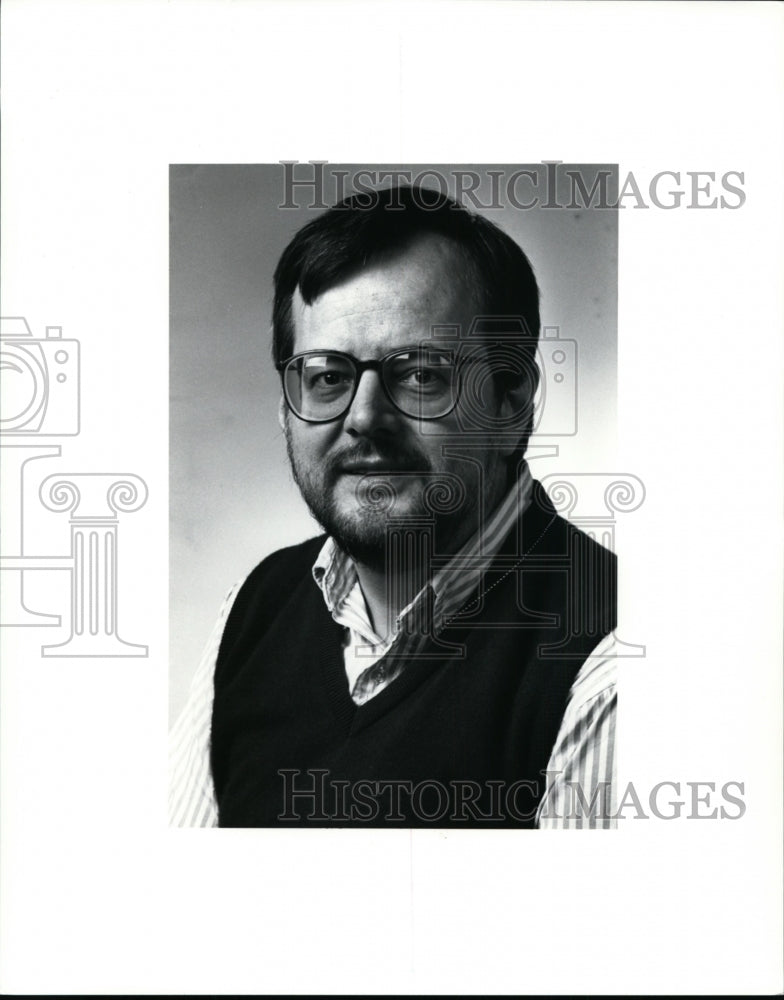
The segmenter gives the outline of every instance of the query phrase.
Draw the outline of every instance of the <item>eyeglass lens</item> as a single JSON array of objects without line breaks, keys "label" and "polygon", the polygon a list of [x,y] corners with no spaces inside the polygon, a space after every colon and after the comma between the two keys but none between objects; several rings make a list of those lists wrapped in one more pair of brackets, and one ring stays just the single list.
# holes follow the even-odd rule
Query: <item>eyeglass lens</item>
[{"label": "eyeglass lens", "polygon": [[[399,352],[384,359],[381,368],[381,377],[387,393],[397,407],[408,416],[433,419],[448,413],[455,405],[456,369],[451,352],[428,351]],[[324,421],[340,417],[351,406],[357,382],[357,367],[352,359],[342,354],[306,354],[291,359],[284,372],[284,383],[287,399],[294,412],[306,420]]]}]

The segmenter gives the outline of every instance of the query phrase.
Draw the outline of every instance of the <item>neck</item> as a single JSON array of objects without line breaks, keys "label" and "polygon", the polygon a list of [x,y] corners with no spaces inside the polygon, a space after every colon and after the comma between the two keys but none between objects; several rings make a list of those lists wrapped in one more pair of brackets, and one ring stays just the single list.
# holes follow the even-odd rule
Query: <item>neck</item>
[{"label": "neck", "polygon": [[[429,556],[431,547],[441,555],[453,555],[459,551],[473,533],[482,528],[475,523],[475,516],[465,516],[441,526],[442,531],[427,548],[427,552],[416,543],[408,550],[401,544],[398,559],[381,557],[378,561],[371,559],[362,562],[355,555],[354,564],[373,627],[378,634],[384,637],[389,636],[401,611],[415,598],[433,574]],[[493,492],[484,515],[486,519],[503,498],[505,490],[509,487],[499,483]]]},{"label": "neck", "polygon": [[416,541],[410,546],[411,536],[400,538],[401,545],[388,556],[379,560],[361,561],[355,557],[354,564],[373,627],[378,634],[385,637],[389,636],[401,611],[414,599],[432,576],[431,551],[434,547],[441,554],[454,555],[467,540],[471,533],[470,520],[447,536],[433,541],[425,547]]},{"label": "neck", "polygon": [[428,575],[426,568],[422,565],[406,566],[395,569],[384,566],[355,562],[356,571],[374,630],[383,637],[389,636],[394,628],[395,622],[401,611],[411,602],[427,581]]}]

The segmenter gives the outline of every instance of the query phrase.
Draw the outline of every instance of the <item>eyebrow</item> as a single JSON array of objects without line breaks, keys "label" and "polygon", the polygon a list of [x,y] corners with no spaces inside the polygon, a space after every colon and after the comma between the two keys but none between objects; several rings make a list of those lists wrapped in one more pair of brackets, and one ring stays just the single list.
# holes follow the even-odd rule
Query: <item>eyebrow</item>
[{"label": "eyebrow", "polygon": [[376,356],[372,358],[362,357],[342,348],[330,347],[317,347],[295,352],[291,357],[295,357],[303,355],[322,355],[337,354],[346,355],[359,360],[379,360],[393,354],[410,353],[454,353],[454,349],[437,344],[422,343],[410,345],[405,345],[378,352]]}]

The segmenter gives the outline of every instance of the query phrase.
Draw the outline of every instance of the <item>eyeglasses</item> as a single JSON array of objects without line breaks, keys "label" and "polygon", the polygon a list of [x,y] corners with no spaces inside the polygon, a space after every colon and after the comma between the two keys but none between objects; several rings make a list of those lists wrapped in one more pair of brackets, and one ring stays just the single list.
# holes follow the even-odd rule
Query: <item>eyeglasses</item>
[{"label": "eyeglasses", "polygon": [[454,408],[458,400],[459,369],[463,363],[476,357],[461,357],[459,365],[454,352],[435,349],[409,349],[391,353],[378,360],[362,361],[342,352],[312,351],[301,353],[275,365],[281,374],[284,393],[288,406],[302,420],[313,423],[321,423],[339,419],[348,411],[354,399],[361,376],[366,369],[378,372],[386,395],[395,407],[406,416],[426,420],[434,420],[448,415]]}]

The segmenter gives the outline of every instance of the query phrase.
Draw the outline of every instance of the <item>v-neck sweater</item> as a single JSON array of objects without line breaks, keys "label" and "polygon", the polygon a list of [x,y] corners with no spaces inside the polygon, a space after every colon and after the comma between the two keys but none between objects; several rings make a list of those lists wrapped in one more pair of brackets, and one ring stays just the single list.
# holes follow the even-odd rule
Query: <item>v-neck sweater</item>
[{"label": "v-neck sweater", "polygon": [[[472,611],[430,637],[401,675],[367,703],[357,706],[350,697],[343,661],[344,630],[331,617],[310,572],[325,536],[273,553],[250,574],[237,597],[225,629],[216,665],[211,740],[211,764],[221,826],[533,826],[535,811],[545,787],[544,775],[573,680],[590,652],[615,626],[616,564],[614,555],[557,515],[538,483],[531,505],[506,540],[474,598]],[[471,808],[457,808],[469,795]]]}]

